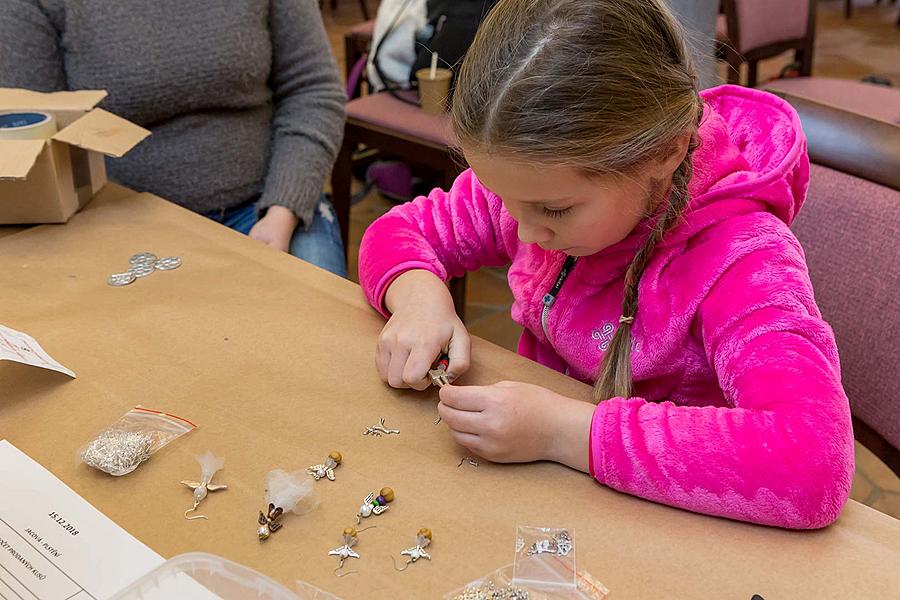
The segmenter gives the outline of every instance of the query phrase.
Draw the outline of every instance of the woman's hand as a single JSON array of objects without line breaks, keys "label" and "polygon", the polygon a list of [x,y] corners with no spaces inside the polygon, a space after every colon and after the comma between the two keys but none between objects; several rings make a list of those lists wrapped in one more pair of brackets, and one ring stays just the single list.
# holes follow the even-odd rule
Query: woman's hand
[{"label": "woman's hand", "polygon": [[273,205],[267,209],[266,214],[250,229],[248,236],[262,242],[271,247],[285,252],[289,251],[291,239],[295,230],[299,223],[299,219],[288,207]]}]

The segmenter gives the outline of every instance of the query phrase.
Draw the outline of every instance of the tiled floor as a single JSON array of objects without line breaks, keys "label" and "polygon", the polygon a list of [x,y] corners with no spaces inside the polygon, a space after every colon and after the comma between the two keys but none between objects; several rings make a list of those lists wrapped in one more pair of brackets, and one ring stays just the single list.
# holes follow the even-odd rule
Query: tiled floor
[{"label": "tiled floor", "polygon": [[[819,5],[814,75],[856,79],[872,74],[887,77],[900,86],[900,31],[895,24],[900,6],[886,1],[877,6],[872,0],[855,0],[855,15],[849,22],[843,18],[843,0],[820,0]],[[516,349],[520,329],[509,317],[509,308],[512,300],[502,269],[485,269],[469,276],[467,303],[467,323],[472,333],[512,350]],[[852,491],[852,498],[900,519],[900,479],[866,449],[857,444],[856,451],[857,469]],[[356,258],[362,233],[373,220],[393,206],[374,192],[353,207],[350,239],[351,275],[356,278]],[[343,71],[343,33],[362,19],[357,1],[341,0],[335,13],[326,7],[323,14],[333,50]],[[759,71],[760,82],[775,76],[791,59],[791,53],[762,62]],[[375,1],[368,2],[374,14]]]}]

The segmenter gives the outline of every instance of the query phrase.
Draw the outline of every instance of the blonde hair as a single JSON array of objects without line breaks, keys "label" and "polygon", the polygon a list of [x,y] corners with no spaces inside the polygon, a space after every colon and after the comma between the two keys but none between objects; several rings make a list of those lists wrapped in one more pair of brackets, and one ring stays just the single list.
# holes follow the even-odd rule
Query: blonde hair
[{"label": "blonde hair", "polygon": [[602,363],[594,389],[594,401],[631,395],[631,326],[637,313],[639,281],[657,244],[680,217],[689,200],[687,188],[692,175],[692,153],[697,144],[696,132],[702,110],[695,76],[682,29],[662,0],[500,0],[484,21],[464,61],[454,93],[452,111],[453,127],[462,147],[531,163],[575,168],[589,176],[629,175],[648,163],[671,156],[686,133],[692,135],[686,155],[673,174],[668,202],[660,207],[654,228],[626,270],[621,319]]}]

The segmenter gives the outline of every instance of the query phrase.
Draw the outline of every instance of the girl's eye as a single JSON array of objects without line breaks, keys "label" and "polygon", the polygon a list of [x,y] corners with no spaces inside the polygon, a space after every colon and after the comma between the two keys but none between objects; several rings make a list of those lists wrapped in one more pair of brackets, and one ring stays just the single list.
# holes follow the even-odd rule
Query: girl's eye
[{"label": "girl's eye", "polygon": [[544,207],[543,210],[544,215],[550,218],[560,218],[572,211],[572,207],[567,207],[569,208],[555,210]]}]

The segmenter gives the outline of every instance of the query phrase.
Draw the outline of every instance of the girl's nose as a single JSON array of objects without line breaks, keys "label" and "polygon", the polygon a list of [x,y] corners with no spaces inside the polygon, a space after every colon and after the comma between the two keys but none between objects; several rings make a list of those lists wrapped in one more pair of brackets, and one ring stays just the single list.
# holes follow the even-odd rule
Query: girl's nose
[{"label": "girl's nose", "polygon": [[553,238],[553,232],[548,228],[540,226],[533,226],[519,221],[517,232],[518,237],[523,243],[532,244],[545,244]]}]

